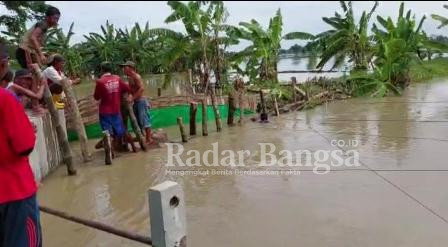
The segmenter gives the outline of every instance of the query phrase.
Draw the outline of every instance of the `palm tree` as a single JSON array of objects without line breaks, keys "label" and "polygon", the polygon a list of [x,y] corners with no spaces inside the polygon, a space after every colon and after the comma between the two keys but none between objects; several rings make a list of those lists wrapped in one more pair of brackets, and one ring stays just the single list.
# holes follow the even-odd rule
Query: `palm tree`
[{"label": "palm tree", "polygon": [[333,28],[316,35],[315,45],[320,46],[320,50],[322,51],[320,62],[317,64],[317,68],[322,69],[327,62],[332,58],[336,58],[332,68],[338,67],[345,62],[347,57],[353,64],[355,70],[366,70],[372,57],[372,41],[368,34],[368,26],[372,15],[378,6],[378,2],[376,1],[368,13],[365,10],[362,14],[358,24],[356,23],[353,11],[352,2],[340,1],[342,13],[336,12],[334,17],[323,17],[322,20]]},{"label": "palm tree", "polygon": [[278,9],[275,16],[271,18],[267,29],[264,31],[259,22],[253,19],[249,22],[239,22],[240,28],[228,28],[229,37],[234,37],[245,40],[250,41],[252,44],[237,54],[233,57],[234,61],[238,64],[245,60],[246,64],[246,74],[253,80],[277,82],[277,63],[282,40],[302,39],[305,40],[315,38],[311,34],[300,32],[292,32],[282,36],[282,29],[283,25],[281,11]]}]

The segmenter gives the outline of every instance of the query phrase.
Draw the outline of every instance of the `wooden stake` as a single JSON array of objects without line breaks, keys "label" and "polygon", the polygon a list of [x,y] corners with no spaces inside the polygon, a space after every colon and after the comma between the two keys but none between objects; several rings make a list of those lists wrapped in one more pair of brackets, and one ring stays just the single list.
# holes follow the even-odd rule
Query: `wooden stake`
[{"label": "wooden stake", "polygon": [[[51,93],[47,84],[41,86],[46,86],[43,98],[47,106],[50,113],[53,127],[56,129],[58,140],[59,145],[62,151],[63,161],[67,168],[68,175],[76,175],[76,170],[73,164],[73,158],[70,146],[67,138],[67,134],[61,124],[57,110],[53,102]],[[33,64],[30,66],[33,73],[34,79],[40,81],[45,80],[41,71],[37,64]]]},{"label": "wooden stake", "polygon": [[181,134],[182,139],[182,143],[183,141],[184,143],[188,142],[187,136],[185,131],[182,119],[182,117],[178,117],[177,119],[177,123],[178,123]]},{"label": "wooden stake", "polygon": [[297,100],[295,87],[297,82],[296,77],[291,77],[292,87],[293,91],[292,89],[293,98],[293,102],[296,102]]},{"label": "wooden stake", "polygon": [[[141,148],[142,150],[146,150],[146,145],[143,132],[142,131],[139,126],[135,115],[130,103],[125,99],[123,99],[124,100],[125,100],[126,107],[129,113],[130,119],[131,119],[131,123],[134,133],[135,133],[138,140]],[[128,96],[126,95],[125,95],[125,98]]]},{"label": "wooden stake", "polygon": [[69,105],[71,108],[73,115],[74,124],[77,132],[81,147],[81,151],[84,163],[89,161],[92,160],[91,154],[90,153],[88,149],[88,140],[86,132],[79,109],[76,98],[74,94],[72,86],[66,77],[65,79],[61,80],[61,83]]},{"label": "wooden stake", "polygon": [[260,116],[260,120],[263,121],[268,121],[268,116],[266,110],[266,105],[264,97],[264,94],[262,90],[260,90],[261,105],[262,111]]},{"label": "wooden stake", "polygon": [[111,138],[109,131],[105,130],[104,132],[103,130],[103,144],[105,152],[105,163],[106,165],[110,165],[112,164],[113,154],[113,148]]},{"label": "wooden stake", "polygon": [[196,135],[196,121],[197,107],[197,103],[195,102],[191,102],[190,105],[190,135]]},{"label": "wooden stake", "polygon": [[193,70],[189,69],[188,70],[189,83],[192,87],[193,83],[193,78],[192,71]]},{"label": "wooden stake", "polygon": [[273,97],[274,101],[274,105],[276,116],[279,117],[280,115],[278,105],[277,99],[275,95]]},{"label": "wooden stake", "polygon": [[235,81],[234,86],[238,96],[238,102],[240,110],[240,116],[238,122],[239,125],[243,124],[244,120],[244,93],[245,89],[244,82],[241,78],[237,78]]},{"label": "wooden stake", "polygon": [[207,119],[207,106],[206,99],[202,99],[202,135],[204,136],[208,136],[208,132]]},{"label": "wooden stake", "polygon": [[235,96],[234,93],[230,92],[228,96],[228,117],[227,122],[228,126],[234,126],[234,115],[236,108]]},{"label": "wooden stake", "polygon": [[212,105],[214,113],[215,119],[216,124],[217,132],[219,132],[222,130],[222,126],[221,117],[217,104],[216,99],[214,87],[210,89],[211,95],[210,93],[212,104]]}]

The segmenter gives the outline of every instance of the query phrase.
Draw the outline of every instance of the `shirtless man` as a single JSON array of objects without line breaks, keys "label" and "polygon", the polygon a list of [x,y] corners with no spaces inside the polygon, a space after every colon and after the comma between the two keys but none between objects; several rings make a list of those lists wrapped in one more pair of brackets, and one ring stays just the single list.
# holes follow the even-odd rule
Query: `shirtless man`
[{"label": "shirtless man", "polygon": [[134,113],[137,119],[140,128],[145,131],[146,135],[146,142],[150,145],[155,143],[152,137],[151,124],[151,120],[149,112],[149,105],[147,100],[143,97],[144,87],[141,77],[136,71],[135,67],[135,63],[130,61],[125,62],[127,63],[121,64],[123,70],[129,80],[129,84],[134,103],[133,106]]}]

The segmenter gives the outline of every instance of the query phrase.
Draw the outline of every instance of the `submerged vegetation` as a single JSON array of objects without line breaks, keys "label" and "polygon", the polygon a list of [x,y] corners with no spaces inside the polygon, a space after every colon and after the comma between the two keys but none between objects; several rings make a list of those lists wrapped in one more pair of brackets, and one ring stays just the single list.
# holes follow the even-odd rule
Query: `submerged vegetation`
[{"label": "submerged vegetation", "polygon": [[[448,42],[440,37],[429,38],[422,28],[427,16],[417,19],[411,10],[405,10],[404,2],[399,7],[397,20],[375,14],[379,3],[375,2],[370,9],[357,17],[351,1],[340,1],[340,10],[330,17],[323,17],[322,21],[329,26],[328,30],[314,35],[300,31],[283,34],[283,19],[280,9],[275,12],[267,27],[263,27],[257,20],[243,21],[237,26],[227,25],[228,14],[223,1],[192,1],[188,2],[168,1],[168,5],[171,9],[171,14],[166,18],[165,23],[181,22],[186,31],[180,32],[166,28],[150,27],[149,22],[142,26],[137,23],[130,29],[121,29],[108,22],[101,26],[101,32],[85,35],[85,41],[76,44],[71,40],[77,24],[73,23],[66,34],[60,29],[50,30],[45,45],[48,53],[61,53],[66,59],[66,72],[72,76],[88,76],[97,72],[98,65],[104,61],[119,64],[126,60],[136,61],[137,68],[142,74],[184,72],[190,69],[205,93],[213,82],[217,87],[228,88],[234,78],[246,78],[258,88],[270,88],[276,97],[283,98],[291,95],[290,89],[279,86],[277,65],[280,54],[289,52],[306,54],[311,62],[309,68],[322,70],[324,66],[332,61],[331,68],[338,68],[343,65],[350,67],[348,76],[338,79],[334,84],[347,94],[358,95],[382,96],[392,93],[398,94],[412,81],[419,81],[435,76],[445,75],[444,67],[448,63],[443,59],[433,59],[434,54],[441,54],[447,50]],[[20,7],[2,1],[10,10],[17,12],[16,16],[0,16],[0,23],[8,28],[3,32],[11,46],[17,46],[21,35],[26,30],[25,25],[26,21],[35,19],[36,14],[42,11],[43,2],[33,3]],[[281,50],[282,40],[305,40],[306,46],[295,45],[288,50]],[[229,48],[242,42],[249,43],[247,47],[237,52],[230,52]],[[446,26],[448,22],[445,17],[432,14],[432,18],[441,23],[439,28]],[[22,12],[23,8],[29,8],[28,12]]]}]

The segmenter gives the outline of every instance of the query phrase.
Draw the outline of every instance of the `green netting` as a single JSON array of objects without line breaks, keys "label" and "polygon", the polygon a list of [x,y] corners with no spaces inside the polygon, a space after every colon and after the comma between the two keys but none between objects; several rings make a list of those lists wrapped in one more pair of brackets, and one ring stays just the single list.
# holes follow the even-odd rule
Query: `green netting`
[{"label": "green netting", "polygon": [[[190,105],[175,105],[177,106],[163,107],[154,109],[150,109],[151,122],[154,129],[171,126],[173,125],[177,125],[177,117],[182,117],[184,123],[189,123],[190,119]],[[102,131],[99,123],[94,123],[96,124],[87,125],[86,128],[87,135],[89,139],[98,138],[102,136]],[[222,119],[227,118],[228,114],[228,105],[219,105],[220,114]],[[207,106],[207,117],[208,121],[215,120],[212,106]],[[69,141],[73,141],[78,139],[76,131],[72,131],[68,130],[68,137]],[[199,103],[197,114],[197,122],[202,122],[202,108]],[[253,112],[247,109],[243,111],[245,115],[253,114]],[[238,118],[241,112],[238,108],[235,113]],[[128,128],[131,132],[130,124],[128,122]]]}]

